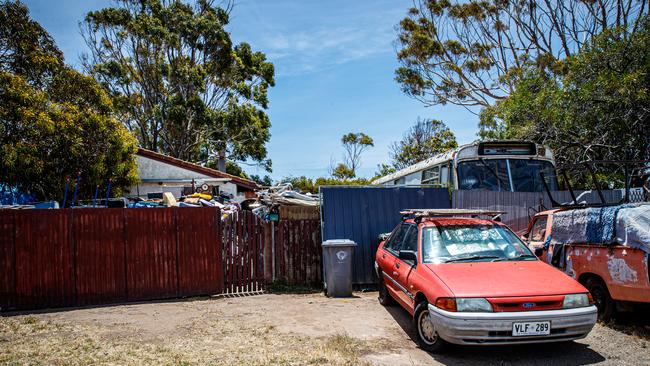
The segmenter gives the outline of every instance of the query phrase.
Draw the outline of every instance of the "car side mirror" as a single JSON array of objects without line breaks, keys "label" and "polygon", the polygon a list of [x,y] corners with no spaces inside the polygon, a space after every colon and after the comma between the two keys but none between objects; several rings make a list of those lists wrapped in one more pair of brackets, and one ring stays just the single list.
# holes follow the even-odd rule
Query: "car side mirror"
[{"label": "car side mirror", "polygon": [[543,247],[537,247],[539,248],[535,248],[534,253],[537,257],[541,257],[543,255],[544,249]]},{"label": "car side mirror", "polygon": [[399,259],[406,261],[412,261],[415,263],[417,263],[417,256],[416,252],[409,250],[400,250],[399,253]]}]

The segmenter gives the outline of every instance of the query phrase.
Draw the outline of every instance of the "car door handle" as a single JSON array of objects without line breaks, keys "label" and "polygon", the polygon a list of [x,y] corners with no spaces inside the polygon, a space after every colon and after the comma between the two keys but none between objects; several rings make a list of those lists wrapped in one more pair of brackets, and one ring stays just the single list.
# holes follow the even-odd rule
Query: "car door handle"
[{"label": "car door handle", "polygon": [[395,267],[396,265],[396,269],[397,267],[399,270],[400,266],[400,263],[396,263]]},{"label": "car door handle", "polygon": [[386,258],[386,254],[384,254],[386,253],[382,254],[382,258]]},{"label": "car door handle", "polygon": [[392,272],[392,273],[394,277],[398,277],[399,276],[399,272],[395,271]]}]

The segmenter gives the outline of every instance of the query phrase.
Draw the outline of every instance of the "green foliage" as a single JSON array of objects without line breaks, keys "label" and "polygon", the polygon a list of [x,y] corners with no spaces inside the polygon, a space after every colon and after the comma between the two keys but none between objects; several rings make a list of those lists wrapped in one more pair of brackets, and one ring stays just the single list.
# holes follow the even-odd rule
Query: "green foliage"
[{"label": "green foliage", "polygon": [[372,138],[362,132],[356,133],[351,132],[342,137],[341,141],[345,151],[344,158],[344,163],[340,164],[334,168],[332,174],[341,179],[354,178],[361,162],[361,154],[369,148],[374,146],[374,142]]},{"label": "green foliage", "polygon": [[112,194],[117,195],[137,181],[137,170],[134,157],[137,147],[135,139],[113,116],[111,100],[102,87],[92,78],[82,74],[65,65],[63,61],[63,56],[44,29],[36,22],[30,19],[27,8],[19,2],[5,2],[0,5],[0,114],[0,180],[32,194],[41,199],[62,199],[66,177],[74,184],[77,174],[81,174],[79,197],[91,197],[97,184],[106,188],[108,180],[112,180]]},{"label": "green foliage", "polygon": [[562,60],[575,54],[595,36],[610,27],[619,27],[629,34],[636,31],[643,15],[650,13],[650,8],[644,2],[620,0],[608,1],[591,1],[577,0],[549,1],[523,0],[517,1],[485,0],[452,1],[448,0],[417,0],[399,25],[398,43],[401,48],[398,53],[399,67],[396,71],[396,78],[405,93],[429,105],[450,103],[469,107],[474,106],[487,107],[509,95],[525,69],[529,67],[561,73],[564,66]]},{"label": "green foliage", "polygon": [[239,165],[234,162],[230,161],[226,161],[226,173],[239,177],[246,179],[250,179],[249,177]]},{"label": "green foliage", "polygon": [[259,185],[265,187],[271,186],[273,185],[273,181],[269,175],[263,175],[265,176],[261,177],[258,175],[252,175],[251,174],[250,179],[254,181]]},{"label": "green foliage", "polygon": [[344,163],[340,163],[332,172],[332,176],[340,180],[351,179],[355,177],[355,172],[345,164]]},{"label": "green foliage", "polygon": [[233,45],[230,35],[225,29],[229,21],[228,10],[215,5],[209,0],[200,0],[193,4],[177,1],[149,0],[116,0],[116,6],[88,13],[83,26],[83,34],[91,52],[84,63],[89,71],[109,90],[122,119],[144,147],[186,160],[197,160],[202,150],[223,163],[227,160],[240,161],[249,159],[261,163],[270,171],[270,161],[266,161],[267,151],[265,145],[269,138],[270,121],[264,110],[268,107],[268,89],[274,85],[274,68],[263,53],[253,51],[247,43]]},{"label": "green foliage", "polygon": [[287,182],[292,184],[293,188],[305,192],[317,193],[320,186],[331,186],[344,185],[348,186],[353,185],[370,185],[372,181],[360,178],[358,179],[341,179],[320,177],[315,179],[311,179],[304,176],[296,177],[285,178],[282,182]]},{"label": "green foliage", "polygon": [[424,120],[418,119],[415,125],[410,128],[404,135],[400,142],[394,142],[391,146],[390,154],[393,166],[397,169],[401,169],[441,153],[454,149],[458,146],[454,133],[441,121],[437,120]]},{"label": "green foliage", "polygon": [[650,159],[650,140],[647,133],[650,129],[650,67],[650,19],[646,18],[639,25],[638,31],[629,35],[623,29],[605,31],[585,47],[582,52],[565,60],[564,72],[560,75],[531,68],[525,72],[515,91],[511,96],[481,114],[481,137],[518,138],[527,139],[551,145],[559,163],[598,160]]},{"label": "green foliage", "polygon": [[378,170],[372,180],[391,174],[397,171],[397,169],[393,166],[388,164],[382,163],[383,164],[378,164]]}]

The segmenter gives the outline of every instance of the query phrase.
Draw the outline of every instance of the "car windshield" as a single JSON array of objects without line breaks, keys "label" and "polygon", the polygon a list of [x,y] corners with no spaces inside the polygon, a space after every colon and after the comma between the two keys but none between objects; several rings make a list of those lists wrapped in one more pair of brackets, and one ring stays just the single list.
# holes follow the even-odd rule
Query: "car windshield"
[{"label": "car windshield", "polygon": [[520,192],[539,192],[544,190],[540,172],[544,174],[550,190],[557,190],[557,179],[555,175],[555,168],[551,162],[529,159],[482,159],[475,161],[469,161],[458,163],[459,189],[465,190],[515,191]]},{"label": "car windshield", "polygon": [[424,263],[440,263],[470,261],[494,261],[517,260],[536,260],[536,258],[523,242],[508,228],[498,225],[444,225],[446,226],[426,227],[422,230],[422,250]]}]

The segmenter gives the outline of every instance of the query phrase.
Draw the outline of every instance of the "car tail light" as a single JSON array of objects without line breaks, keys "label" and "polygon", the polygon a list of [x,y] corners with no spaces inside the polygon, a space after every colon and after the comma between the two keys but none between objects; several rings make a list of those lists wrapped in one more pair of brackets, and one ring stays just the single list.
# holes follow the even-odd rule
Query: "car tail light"
[{"label": "car tail light", "polygon": [[435,303],[435,306],[441,309],[454,312],[457,310],[455,298],[438,298]]}]

